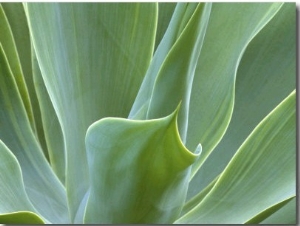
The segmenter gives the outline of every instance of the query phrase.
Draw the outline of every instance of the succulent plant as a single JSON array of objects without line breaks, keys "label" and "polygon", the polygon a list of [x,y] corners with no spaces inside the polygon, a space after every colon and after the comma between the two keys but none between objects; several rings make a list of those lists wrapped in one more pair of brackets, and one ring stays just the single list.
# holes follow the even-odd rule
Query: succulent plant
[{"label": "succulent plant", "polygon": [[1,3],[0,10],[0,223],[68,223],[126,223],[176,223],[192,224],[296,223],[296,3],[181,3]]}]

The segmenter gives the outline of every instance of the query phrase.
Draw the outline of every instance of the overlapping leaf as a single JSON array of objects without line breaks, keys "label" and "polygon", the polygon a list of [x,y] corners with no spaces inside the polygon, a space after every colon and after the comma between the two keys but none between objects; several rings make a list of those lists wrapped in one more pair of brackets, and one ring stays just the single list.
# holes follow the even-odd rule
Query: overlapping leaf
[{"label": "overlapping leaf", "polygon": [[192,176],[194,175],[223,136],[229,123],[233,108],[234,98],[234,88],[236,71],[240,61],[243,52],[248,44],[253,38],[264,26],[275,15],[282,5],[281,3],[236,3],[232,4],[224,3],[214,3],[213,6],[205,38],[197,66],[192,89],[187,138],[187,146],[190,150],[194,150],[198,143],[202,143],[203,152],[200,158],[194,166]]},{"label": "overlapping leaf", "polygon": [[190,93],[196,66],[202,45],[210,13],[211,7],[211,3],[194,3],[186,4],[182,3],[177,5],[169,26],[157,50],[151,63],[130,113],[129,118],[140,119],[150,119],[159,118],[168,115],[182,100],[182,108],[179,114],[179,119],[178,121],[181,138],[185,144],[187,129]]},{"label": "overlapping leaf", "polygon": [[158,21],[157,25],[156,34],[155,49],[157,48],[161,41],[165,33],[170,22],[172,16],[174,12],[175,6],[176,8],[177,3],[173,2],[167,2],[169,3],[163,2],[158,2]]},{"label": "overlapping leaf", "polygon": [[[0,64],[0,140],[0,178],[0,223],[174,223],[295,223],[295,91],[279,104],[295,87],[295,50],[294,4],[270,3],[185,3],[173,4],[164,3],[142,4],[135,3],[101,4],[30,3],[26,4],[17,3],[11,4],[5,3],[0,6],[1,49]],[[188,185],[190,197],[197,195],[184,205]],[[68,201],[65,190],[54,171],[62,182],[66,182]],[[24,11],[29,22],[30,34],[26,23]],[[171,114],[179,103],[182,107]],[[195,155],[186,149],[195,150]],[[250,117],[244,117],[254,110]],[[203,154],[197,159],[203,147]]]},{"label": "overlapping leaf", "polygon": [[[48,158],[47,146],[45,141],[43,127],[41,120],[41,116],[39,104],[37,98],[33,80],[32,70],[31,51],[31,43],[27,21],[23,5],[22,3],[1,3],[4,12],[7,19],[7,23],[11,31],[11,41],[7,43],[11,50],[13,55],[15,49],[16,53],[12,57],[15,64],[17,64],[20,71],[17,74],[22,72],[28,91],[25,95],[21,93],[22,99],[25,97],[29,97],[33,115],[28,117],[33,117],[32,122],[33,127],[36,135],[43,149],[44,154]],[[30,103],[24,102],[25,106]],[[14,70],[13,73],[17,73]],[[8,54],[8,52],[5,53]]]},{"label": "overlapping leaf", "polygon": [[35,211],[35,210],[27,196],[23,182],[22,176],[21,169],[16,158],[10,151],[6,145],[0,140],[0,157],[1,161],[0,166],[0,216],[5,213],[13,212],[23,210],[31,211]]},{"label": "overlapping leaf", "polygon": [[228,165],[222,173],[214,186],[201,202],[193,209],[177,221],[177,223],[202,223],[206,224],[210,223],[239,224],[244,223],[269,207],[296,195],[296,184],[295,180],[296,172],[296,121],[295,108],[296,94],[294,90],[288,97],[265,118],[254,130],[242,145]]},{"label": "overlapping leaf", "polygon": [[25,189],[33,205],[45,219],[54,223],[64,223],[68,222],[68,215],[66,203],[66,194],[64,188],[55,175],[42,152],[30,125],[28,118],[14,79],[3,51],[2,47],[0,45],[0,127],[0,138],[14,154],[18,160],[23,174]]},{"label": "overlapping leaf", "polygon": [[244,223],[247,224],[257,224],[261,223],[268,224],[295,224],[296,222],[296,205],[295,201],[296,197],[292,195],[292,197],[286,199],[264,210],[246,222]]},{"label": "overlapping leaf", "polygon": [[262,224],[297,224],[297,203],[297,199],[298,198],[294,197],[285,205],[276,212],[271,215],[267,218],[260,222]]},{"label": "overlapping leaf", "polygon": [[86,142],[88,158],[89,163],[91,188],[86,210],[85,223],[172,223],[178,217],[185,200],[189,177],[190,170],[190,166],[195,160],[197,156],[188,151],[183,145],[180,139],[177,128],[177,121],[178,108],[174,113],[164,118],[153,120],[133,120],[114,118],[107,118],[93,124],[89,129],[87,133]]},{"label": "overlapping leaf", "polygon": [[[235,100],[234,109],[231,121],[227,130],[221,141],[203,165],[191,182],[189,189],[189,197],[193,196],[211,182],[225,167],[241,144],[260,121],[286,97],[295,87],[296,74],[295,41],[295,5],[292,3],[285,3],[278,13],[274,17],[254,38],[249,44],[238,67],[235,89]],[[251,113],[251,117],[247,116]]]},{"label": "overlapping leaf", "polygon": [[33,69],[32,70],[34,83],[41,113],[42,118],[41,119],[42,126],[50,162],[51,166],[53,170],[56,174],[63,184],[65,184],[66,168],[66,160],[65,145],[60,123],[59,122],[55,111],[44,83],[37,60],[34,51],[32,53],[32,65]]},{"label": "overlapping leaf", "polygon": [[22,100],[24,104],[29,120],[33,129],[35,129],[34,119],[33,118],[33,114],[31,106],[29,94],[27,88],[23,74],[18,52],[11,28],[6,15],[3,9],[2,5],[0,5],[0,40],[2,47],[6,53],[6,56],[14,77],[16,81],[17,86],[21,95]]},{"label": "overlapping leaf", "polygon": [[67,4],[63,3],[51,4],[34,4],[27,4],[28,20],[34,46],[45,84],[61,125],[66,145],[67,161],[67,174],[66,183],[72,222],[77,214],[78,208],[88,188],[88,170],[84,142],[84,136],[89,125],[103,117],[110,116],[117,116],[126,117],[151,59],[154,48],[157,10],[156,4],[134,4],[130,3],[112,4],[107,3],[99,4],[92,3],[88,4]]}]

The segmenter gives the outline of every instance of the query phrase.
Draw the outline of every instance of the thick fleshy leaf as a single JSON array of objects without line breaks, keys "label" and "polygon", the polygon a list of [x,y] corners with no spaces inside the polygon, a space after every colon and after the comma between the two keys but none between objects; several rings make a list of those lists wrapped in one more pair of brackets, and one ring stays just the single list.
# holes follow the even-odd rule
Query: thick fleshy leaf
[{"label": "thick fleshy leaf", "polygon": [[16,46],[16,50],[19,58],[21,67],[28,91],[32,108],[36,131],[35,132],[43,149],[43,151],[48,159],[47,146],[45,141],[43,129],[41,121],[41,116],[39,104],[37,98],[33,80],[32,70],[31,51],[31,43],[27,21],[23,5],[22,3],[7,3],[3,2],[5,3],[1,3],[11,29],[12,35]]},{"label": "thick fleshy leaf", "polygon": [[161,41],[166,31],[169,24],[175,8],[177,3],[169,2],[168,3],[164,2],[158,2],[158,20],[156,32],[155,49],[157,48]]},{"label": "thick fleshy leaf", "polygon": [[199,223],[203,224],[214,223],[234,224],[239,223],[244,223],[264,210],[290,197],[295,196],[296,190],[296,118],[295,114],[296,106],[296,96],[294,90],[290,95],[271,112],[253,131],[241,146],[220,176],[215,185],[202,201],[193,209],[181,218],[176,221],[176,223]]},{"label": "thick fleshy leaf", "polygon": [[276,212],[261,222],[259,223],[264,224],[274,225],[277,224],[297,224],[297,213],[298,215],[297,208],[297,202],[296,204],[297,199],[295,196],[293,199],[280,209]]},{"label": "thick fleshy leaf", "polygon": [[85,223],[111,223],[115,224],[122,223],[172,223],[178,216],[184,203],[188,184],[190,170],[190,166],[198,156],[188,151],[183,145],[180,139],[177,128],[177,120],[178,108],[174,113],[164,118],[152,120],[132,120],[117,118],[105,118],[93,124],[88,130],[86,138],[86,142],[90,173],[90,179],[91,187],[85,215]]},{"label": "thick fleshy leaf", "polygon": [[[168,29],[155,54],[154,58],[141,87],[129,117],[132,118],[139,118],[151,119],[160,118],[171,113],[176,107],[181,100],[182,102],[182,107],[180,111],[178,120],[179,132],[184,143],[186,139],[189,106],[190,94],[195,70],[205,33],[211,9],[211,3],[182,3],[177,5]],[[145,115],[141,117],[141,112]]]},{"label": "thick fleshy leaf", "polygon": [[33,50],[32,55],[33,78],[40,109],[42,118],[41,118],[44,131],[43,131],[46,141],[50,164],[53,170],[56,174],[62,183],[65,184],[66,164],[66,157],[64,140],[61,128],[57,116],[50,98],[45,86],[41,73],[34,51]]},{"label": "thick fleshy leaf", "polygon": [[0,5],[0,42],[2,46],[2,47],[6,53],[7,58],[18,88],[24,105],[30,122],[33,129],[35,129],[35,127],[32,110],[30,100],[29,94],[27,88],[24,77],[17,49],[10,25],[8,21],[5,13],[1,4]]},{"label": "thick fleshy leaf", "polygon": [[68,223],[67,203],[65,190],[53,172],[43,154],[30,125],[28,118],[14,79],[12,75],[1,45],[0,46],[0,129],[0,138],[14,154],[18,160],[22,170],[24,181],[26,191],[33,205],[45,219],[54,223]]},{"label": "thick fleshy leaf", "polygon": [[0,214],[0,223],[7,224],[44,224],[45,222],[37,215],[35,213],[23,211],[18,211],[20,212],[16,212],[5,214]]},{"label": "thick fleshy leaf", "polygon": [[214,3],[213,6],[208,26],[196,71],[192,89],[191,99],[187,140],[187,146],[190,150],[194,150],[198,143],[202,143],[203,151],[202,155],[193,166],[192,177],[197,171],[223,136],[229,123],[233,108],[235,76],[241,57],[247,45],[262,28],[276,13],[280,8],[283,3],[237,3],[233,4],[223,3]]},{"label": "thick fleshy leaf", "polygon": [[14,155],[13,155],[5,144],[0,140],[0,157],[1,161],[0,166],[0,214],[18,211],[22,210],[35,211],[35,210],[26,194],[24,186],[23,181],[21,170],[17,160]]},{"label": "thick fleshy leaf", "polygon": [[[196,195],[192,198],[187,201],[184,206],[181,213],[181,216],[185,215],[187,213],[199,204],[211,190],[214,186],[217,181],[218,177],[216,177],[212,182],[203,189]],[[187,199],[189,198],[188,196]],[[189,185],[190,186],[190,182]],[[188,188],[190,189],[190,187]]]},{"label": "thick fleshy leaf", "polygon": [[188,20],[183,20],[184,17],[191,17],[198,4],[192,3],[191,4],[185,3],[179,3],[176,7],[167,30],[157,49],[145,76],[142,84],[140,88],[137,96],[132,107],[128,118],[133,119],[147,119],[147,114],[149,107],[150,98],[154,88],[156,78],[163,63],[169,52],[182,32],[184,27],[187,25]]},{"label": "thick fleshy leaf", "polygon": [[[295,196],[292,197],[287,199],[281,202],[274,205],[263,211],[251,219],[244,223],[247,224],[258,224],[266,221],[270,222],[267,224],[289,224],[296,223],[296,209]],[[284,214],[284,216],[281,215],[287,211],[288,209],[288,214]]]},{"label": "thick fleshy leaf", "polygon": [[235,101],[233,114],[228,128],[224,136],[221,141],[208,158],[190,183],[188,196],[191,197],[200,191],[214,179],[225,167],[238,148],[259,122],[273,109],[295,88],[296,72],[296,33],[295,20],[296,12],[294,3],[285,3],[278,13],[274,17],[254,38],[250,43],[245,52],[238,68],[235,89]]},{"label": "thick fleshy leaf", "polygon": [[67,157],[67,175],[66,182],[70,212],[72,221],[75,217],[80,204],[88,188],[88,171],[84,140],[86,130],[90,124],[106,116],[112,116],[127,117],[139,87],[152,57],[154,47],[157,16],[157,4],[124,3],[116,4],[103,3],[77,4],[62,3],[48,4],[28,3],[26,9],[34,47],[45,84],[61,125],[65,140]]}]

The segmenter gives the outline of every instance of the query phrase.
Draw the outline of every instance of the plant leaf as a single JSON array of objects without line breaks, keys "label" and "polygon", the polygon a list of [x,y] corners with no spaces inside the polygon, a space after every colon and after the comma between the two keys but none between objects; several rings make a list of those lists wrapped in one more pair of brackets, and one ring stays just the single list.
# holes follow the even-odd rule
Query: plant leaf
[{"label": "plant leaf", "polygon": [[193,3],[187,4],[182,3],[177,5],[169,27],[155,54],[153,61],[146,75],[130,114],[129,118],[148,119],[153,119],[162,117],[169,114],[175,109],[179,102],[182,101],[182,108],[179,114],[178,126],[182,141],[185,143],[188,117],[190,93],[195,69],[201,49],[210,12],[211,3],[201,3],[197,4]]},{"label": "plant leaf", "polygon": [[245,222],[271,206],[295,195],[296,191],[295,176],[296,178],[296,121],[295,112],[296,96],[294,90],[290,95],[271,112],[253,131],[239,149],[220,176],[215,185],[202,201],[193,209],[181,218],[176,221],[176,223],[199,223],[204,224],[221,222],[225,224],[240,224]]},{"label": "plant leaf", "polygon": [[35,86],[37,97],[39,101],[41,114],[42,118],[41,118],[43,126],[45,139],[47,144],[50,163],[51,167],[58,177],[63,184],[65,184],[66,164],[65,147],[64,140],[61,127],[59,123],[58,118],[55,111],[44,83],[41,73],[34,51],[32,51],[32,61],[34,86]]},{"label": "plant leaf", "polygon": [[137,96],[132,107],[128,118],[133,119],[147,119],[147,112],[149,108],[149,103],[150,99],[155,83],[156,78],[163,63],[170,50],[176,41],[178,37],[182,31],[182,26],[186,25],[187,20],[183,21],[184,15],[187,14],[186,17],[191,17],[194,11],[198,4],[193,3],[189,4],[183,3],[181,4],[177,4],[169,25],[167,30],[157,49],[145,76],[142,83]]},{"label": "plant leaf", "polygon": [[[263,211],[251,219],[246,222],[245,224],[258,224],[266,220],[266,219],[270,219],[269,220],[273,218],[277,215],[279,216],[279,212],[284,211],[283,208],[285,209],[287,205],[292,201],[293,205],[288,205],[290,206],[288,215],[280,216],[280,219],[277,219],[277,216],[275,221],[269,221],[269,224],[290,224],[293,222],[295,225],[296,221],[296,211],[295,200],[295,196],[294,196],[274,205]],[[282,214],[281,212],[280,215]]]},{"label": "plant leaf", "polygon": [[45,219],[54,223],[64,223],[68,222],[66,193],[62,185],[53,172],[43,154],[30,125],[29,121],[14,79],[5,56],[1,44],[0,47],[0,127],[0,138],[14,154],[18,160],[22,170],[24,180],[25,188],[29,198],[33,205]]},{"label": "plant leaf", "polygon": [[170,22],[172,16],[174,12],[175,6],[176,8],[177,3],[167,2],[158,2],[158,22],[156,31],[156,35],[155,48],[156,50],[161,41],[165,33]]},{"label": "plant leaf", "polygon": [[28,92],[29,96],[35,124],[35,132],[43,149],[43,151],[46,157],[49,158],[47,151],[47,147],[44,135],[42,124],[40,109],[34,85],[32,74],[31,48],[31,43],[27,21],[24,8],[22,3],[16,3],[8,2],[10,3],[3,2],[5,3],[1,3],[6,16],[9,23],[14,40],[16,47],[17,53],[20,60],[20,64],[26,84],[28,88]]},{"label": "plant leaf", "polygon": [[24,186],[23,181],[21,170],[18,161],[5,144],[0,140],[0,157],[1,161],[0,168],[0,214],[9,212],[13,212],[23,210],[35,211],[35,210],[27,196]]},{"label": "plant leaf", "polygon": [[[184,206],[182,210],[181,215],[182,216],[187,213],[199,204],[204,198],[211,190],[214,186],[217,181],[217,180],[219,176],[218,176],[208,185],[203,189],[196,195],[192,198],[187,201]],[[190,186],[190,184],[188,185]],[[190,187],[188,188],[190,189]]]},{"label": "plant leaf", "polygon": [[261,120],[285,98],[295,87],[296,63],[295,20],[295,4],[291,3],[285,3],[280,10],[274,17],[254,38],[249,44],[239,64],[237,74],[235,89],[235,101],[233,114],[228,128],[224,136],[221,141],[208,158],[190,183],[188,196],[191,197],[200,191],[214,179],[219,174],[220,174],[236,151],[242,143]]},{"label": "plant leaf", "polygon": [[184,203],[187,189],[190,169],[190,165],[195,161],[197,155],[191,153],[183,146],[178,133],[176,120],[177,120],[178,108],[174,113],[164,118],[152,120],[132,120],[117,118],[105,118],[93,124],[88,130],[86,138],[86,142],[90,173],[91,190],[86,209],[85,219],[85,223],[103,223],[107,224],[111,223],[115,224],[122,223],[172,223],[178,216]]},{"label": "plant leaf", "polygon": [[193,166],[192,173],[192,177],[196,173],[206,159],[222,137],[228,126],[233,109],[235,76],[241,57],[247,45],[253,38],[269,21],[281,7],[282,3],[237,3],[233,4],[223,3],[214,3],[213,5],[208,27],[196,70],[192,89],[187,140],[187,146],[190,150],[194,150],[198,143],[202,143],[203,151],[202,155]]},{"label": "plant leaf", "polygon": [[30,29],[37,58],[46,87],[62,128],[66,145],[67,167],[67,175],[66,182],[70,212],[72,221],[76,218],[77,211],[82,200],[88,189],[88,171],[84,140],[86,130],[90,124],[106,116],[127,117],[139,87],[152,57],[155,39],[155,32],[157,20],[157,4],[128,4],[124,3],[116,4],[103,3],[79,4],[60,3],[52,4],[32,4],[28,3],[26,8]]},{"label": "plant leaf", "polygon": [[19,211],[19,212],[10,213],[6,214],[0,214],[0,223],[9,224],[44,224],[44,222],[39,216],[32,212],[23,211]]},{"label": "plant leaf", "polygon": [[259,223],[263,224],[286,224],[297,224],[297,208],[296,197],[293,198],[293,199],[280,209],[276,212],[261,222]]},{"label": "plant leaf", "polygon": [[[19,59],[20,66],[27,86],[34,120],[34,131],[39,139],[43,152],[48,159],[47,147],[44,136],[43,129],[41,121],[41,116],[40,109],[35,90],[32,73],[31,48],[31,43],[27,21],[23,5],[22,3],[7,3],[3,2],[5,3],[1,3],[11,29],[11,31],[16,48]],[[11,42],[10,45],[14,45]],[[12,57],[17,57],[16,55]]]},{"label": "plant leaf", "polygon": [[7,58],[14,77],[15,78],[18,89],[21,95],[22,101],[24,105],[30,122],[33,129],[35,130],[35,126],[33,116],[30,100],[29,95],[26,84],[24,78],[17,49],[16,46],[10,26],[2,6],[2,4],[0,4],[0,31],[1,29],[0,38],[0,42],[2,47],[6,53]]}]

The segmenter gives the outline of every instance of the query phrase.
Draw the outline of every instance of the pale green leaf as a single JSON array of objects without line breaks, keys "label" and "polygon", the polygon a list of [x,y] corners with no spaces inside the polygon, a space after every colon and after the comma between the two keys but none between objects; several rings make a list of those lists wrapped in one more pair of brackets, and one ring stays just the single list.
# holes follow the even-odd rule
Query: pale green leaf
[{"label": "pale green leaf", "polygon": [[268,224],[295,224],[296,222],[296,209],[295,196],[293,196],[281,202],[277,203],[274,205],[263,211],[251,219],[244,223],[247,224],[257,224],[265,222],[268,222]]},{"label": "pale green leaf", "polygon": [[187,146],[190,150],[194,150],[198,143],[202,143],[203,151],[197,163],[193,165],[192,176],[194,175],[223,136],[229,123],[233,108],[234,98],[234,88],[236,71],[244,51],[248,44],[253,38],[273,17],[280,8],[283,3],[236,3],[232,4],[224,3],[214,3],[213,6],[208,26],[196,71],[192,89],[187,140]]},{"label": "pale green leaf", "polygon": [[[190,4],[186,3],[179,3],[176,7],[167,30],[157,49],[156,50],[150,65],[144,78],[141,86],[135,100],[130,112],[128,118],[135,119],[147,119],[147,114],[149,107],[150,98],[154,87],[157,75],[162,65],[170,50],[178,38],[182,31],[182,26],[186,25],[187,21],[183,21],[183,18],[186,13],[186,17],[191,17],[193,13],[197,6],[197,4],[193,3]],[[180,31],[180,24],[182,25]]]},{"label": "pale green leaf", "polygon": [[6,53],[7,58],[14,77],[24,105],[30,122],[33,129],[35,129],[35,127],[32,110],[28,90],[25,81],[17,49],[10,25],[7,18],[2,6],[2,4],[0,4],[0,42],[2,46],[2,47]]},{"label": "pale green leaf", "polygon": [[18,161],[5,144],[0,140],[0,157],[1,161],[0,166],[0,214],[11,212],[20,211],[20,210],[35,211],[35,210],[30,201],[25,191],[21,170]]},{"label": "pale green leaf", "polygon": [[297,199],[295,196],[293,199],[280,209],[276,212],[261,222],[259,223],[263,224],[267,224],[271,225],[278,224],[292,224],[296,225],[297,223],[297,218],[299,213],[297,211]]},{"label": "pale green leaf", "polygon": [[69,4],[64,3],[46,4],[28,3],[26,8],[33,44],[45,84],[61,125],[66,146],[67,166],[67,175],[66,182],[71,220],[75,219],[80,204],[88,188],[88,170],[84,142],[85,133],[90,124],[106,116],[114,116],[127,117],[139,87],[152,57],[154,47],[157,18],[157,4],[124,3],[116,4],[103,3],[79,4]]},{"label": "pale green leaf", "polygon": [[[192,198],[190,199],[185,203],[181,213],[181,216],[187,213],[199,204],[204,198],[211,190],[214,186],[217,181],[218,177],[216,177],[212,182],[203,189],[196,195]],[[189,190],[191,184],[189,182]],[[187,199],[189,198],[188,196]],[[200,187],[200,184],[199,185]]]},{"label": "pale green leaf", "polygon": [[296,117],[295,113],[296,107],[296,96],[294,90],[290,95],[271,112],[253,131],[241,146],[220,176],[212,189],[198,205],[181,218],[176,221],[176,223],[198,223],[207,224],[211,223],[236,224],[240,224],[245,222],[271,206],[295,195],[296,191]]},{"label": "pale green leaf", "polygon": [[158,2],[158,20],[156,32],[155,48],[156,50],[165,33],[169,24],[175,8],[177,3],[171,2]]},{"label": "pale green leaf", "polygon": [[105,118],[91,125],[87,133],[86,140],[89,168],[91,172],[90,177],[91,188],[86,210],[85,219],[85,223],[111,223],[115,224],[122,223],[172,223],[179,215],[182,207],[184,203],[190,174],[191,165],[198,156],[188,151],[183,145],[180,139],[177,128],[177,120],[178,108],[174,113],[164,118],[152,120],[132,120],[117,118]]},{"label": "pale green leaf", "polygon": [[22,170],[24,181],[26,191],[33,205],[45,219],[54,223],[64,223],[68,222],[68,216],[66,202],[66,194],[64,188],[55,175],[49,165],[35,137],[31,127],[24,107],[13,76],[10,69],[2,48],[0,44],[0,124],[1,128],[0,133],[0,138],[14,154],[18,160]]},{"label": "pale green leaf", "polygon": [[0,223],[7,224],[43,224],[45,223],[39,216],[34,213],[25,211],[17,211],[19,212],[15,212],[6,214],[0,214]]},{"label": "pale green leaf", "polygon": [[228,128],[224,136],[221,141],[208,158],[190,183],[188,196],[191,197],[200,191],[216,177],[225,167],[241,144],[260,121],[273,109],[295,88],[296,72],[296,41],[295,20],[296,12],[294,3],[285,3],[278,13],[274,17],[254,38],[250,43],[245,52],[238,67],[235,89],[235,99],[233,115]]},{"label": "pale green leaf", "polygon": [[[43,149],[43,151],[47,158],[48,158],[47,148],[44,136],[43,129],[41,121],[41,116],[40,109],[35,90],[33,79],[32,71],[31,50],[31,43],[27,21],[23,5],[22,3],[7,3],[3,2],[5,3],[1,3],[11,29],[12,35],[15,43],[16,49],[20,62],[20,64],[26,84],[27,86],[34,118],[36,131],[35,132]],[[9,44],[12,45],[12,43]]]},{"label": "pale green leaf", "polygon": [[66,168],[65,146],[62,131],[56,113],[54,109],[48,93],[45,86],[40,70],[34,51],[33,50],[32,55],[33,78],[37,96],[39,102],[41,113],[42,118],[41,118],[43,126],[42,126],[48,150],[50,164],[53,170],[56,174],[62,183],[65,184]]},{"label": "pale green leaf", "polygon": [[[131,113],[130,118],[141,118],[139,111],[145,111],[145,119],[153,119],[163,117],[171,113],[176,107],[181,100],[182,106],[179,116],[178,124],[181,137],[185,144],[189,108],[190,92],[195,70],[205,33],[210,13],[211,3],[193,3],[187,4],[183,3],[177,5],[175,12],[167,31],[157,50],[151,65],[147,73],[139,92]],[[151,80],[153,80],[153,88],[151,89],[152,82],[148,83]],[[160,59],[165,55],[166,59]],[[134,116],[138,113],[138,117]]]}]

